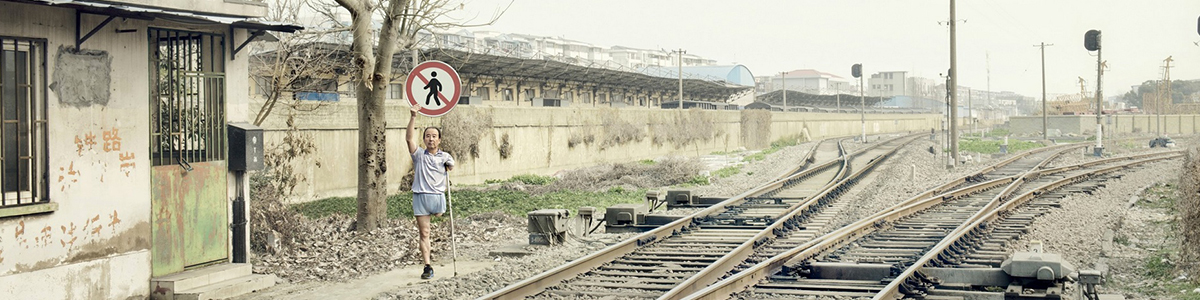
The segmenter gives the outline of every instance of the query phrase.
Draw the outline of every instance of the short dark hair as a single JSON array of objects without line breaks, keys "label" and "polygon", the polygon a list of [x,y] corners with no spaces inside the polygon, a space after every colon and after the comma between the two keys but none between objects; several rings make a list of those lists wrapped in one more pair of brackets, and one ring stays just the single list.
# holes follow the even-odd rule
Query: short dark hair
[{"label": "short dark hair", "polygon": [[442,137],[442,133],[440,128],[439,127],[431,126],[425,128],[422,135],[430,129],[433,129],[437,131],[438,133],[438,137],[440,138]]}]

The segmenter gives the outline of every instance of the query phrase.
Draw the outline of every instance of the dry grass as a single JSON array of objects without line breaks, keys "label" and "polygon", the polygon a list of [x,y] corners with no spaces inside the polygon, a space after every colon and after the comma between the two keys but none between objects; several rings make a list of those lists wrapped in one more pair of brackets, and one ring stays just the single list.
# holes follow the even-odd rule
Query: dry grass
[{"label": "dry grass", "polygon": [[653,136],[652,141],[654,145],[659,146],[669,143],[678,148],[690,145],[694,143],[706,142],[710,141],[721,134],[715,123],[714,113],[705,111],[698,109],[690,109],[684,112],[675,112],[674,117],[669,120],[660,120],[650,124],[650,130]]},{"label": "dry grass", "polygon": [[600,146],[602,150],[612,146],[623,145],[633,142],[640,142],[645,138],[646,134],[644,124],[635,124],[620,117],[619,110],[610,108],[604,110],[600,113],[601,125],[604,131],[604,134]]},{"label": "dry grass", "polygon": [[478,109],[472,109],[444,115],[441,120],[442,138],[441,148],[455,156],[456,159],[473,158],[480,158],[479,144],[483,137],[492,130],[493,122],[491,111],[485,112]]},{"label": "dry grass", "polygon": [[540,195],[564,191],[601,192],[616,189],[627,191],[680,184],[686,182],[699,174],[702,169],[702,165],[697,158],[669,157],[653,164],[649,164],[641,162],[633,162],[603,165],[567,171],[559,174],[557,179],[544,185],[533,185],[514,180],[505,183],[496,187],[502,189],[525,191],[535,195]]},{"label": "dry grass", "polygon": [[757,149],[766,147],[770,143],[772,115],[769,111],[763,110],[742,110],[740,120],[742,141],[744,146],[749,149]]},{"label": "dry grass", "polygon": [[498,147],[498,151],[501,159],[506,159],[510,157],[512,153],[512,146],[509,140],[509,135],[506,133],[501,136],[501,141]]},{"label": "dry grass", "polygon": [[572,133],[568,140],[568,147],[573,148],[581,144],[586,145],[590,145],[595,142],[595,134],[592,133],[592,129],[595,126],[585,126],[580,128],[572,130]]},{"label": "dry grass", "polygon": [[[1178,211],[1180,215],[1180,230],[1183,237],[1182,246],[1183,261],[1200,261],[1200,150],[1193,148],[1188,150],[1186,161],[1181,171],[1180,179]],[[1188,274],[1200,274],[1200,265],[1192,264],[1186,264],[1182,266]]]},{"label": "dry grass", "polygon": [[[250,223],[252,248],[258,251],[267,251],[276,246],[276,240],[268,238],[273,235],[286,244],[292,241],[297,228],[301,224],[299,215],[286,207],[285,202],[290,197],[298,184],[308,180],[303,175],[296,171],[293,165],[294,160],[308,158],[316,148],[312,135],[301,133],[294,126],[293,118],[289,117],[288,121],[289,129],[280,143],[267,145],[264,155],[264,170],[251,173],[251,187],[250,218],[256,221]],[[320,167],[319,161],[315,164]]]}]

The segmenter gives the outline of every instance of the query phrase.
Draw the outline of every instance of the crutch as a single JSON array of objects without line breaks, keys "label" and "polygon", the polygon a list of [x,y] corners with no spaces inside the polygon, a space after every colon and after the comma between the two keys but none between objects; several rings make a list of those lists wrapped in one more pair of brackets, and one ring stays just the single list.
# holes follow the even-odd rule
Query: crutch
[{"label": "crutch", "polygon": [[451,185],[449,176],[449,172],[446,172],[447,185],[446,192],[446,196],[447,200],[450,224],[451,239],[452,249],[452,258],[454,274],[452,277],[458,276],[457,269],[457,261],[456,246],[455,227],[454,218],[453,207],[450,189]]}]

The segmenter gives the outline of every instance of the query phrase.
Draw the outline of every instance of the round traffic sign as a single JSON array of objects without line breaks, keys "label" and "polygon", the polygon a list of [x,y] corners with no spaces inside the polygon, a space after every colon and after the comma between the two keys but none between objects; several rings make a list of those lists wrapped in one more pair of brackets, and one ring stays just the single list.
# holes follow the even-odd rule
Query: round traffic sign
[{"label": "round traffic sign", "polygon": [[456,105],[461,94],[461,83],[458,73],[449,65],[440,61],[427,61],[419,64],[411,70],[405,82],[405,93],[410,105],[420,107],[419,113],[432,117],[437,117],[447,113]]}]

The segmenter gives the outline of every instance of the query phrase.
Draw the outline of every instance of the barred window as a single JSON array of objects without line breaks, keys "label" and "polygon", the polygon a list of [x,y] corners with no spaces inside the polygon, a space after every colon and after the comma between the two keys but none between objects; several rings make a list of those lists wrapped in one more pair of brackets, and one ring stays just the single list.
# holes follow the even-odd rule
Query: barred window
[{"label": "barred window", "polygon": [[0,189],[3,193],[0,197],[0,207],[49,202],[47,172],[48,168],[46,140],[46,71],[45,61],[46,55],[45,40],[9,37],[0,37],[0,102],[0,156],[3,171],[0,175]]},{"label": "barred window", "polygon": [[404,95],[403,84],[393,83],[388,86],[388,93],[389,95],[388,99],[404,99],[403,93]]},{"label": "barred window", "polygon": [[224,35],[176,30],[151,28],[149,32],[150,38],[151,80],[151,142],[152,164],[156,166],[178,164],[187,169],[191,168],[190,163],[225,160],[225,121],[224,117],[225,103],[225,46]]}]

